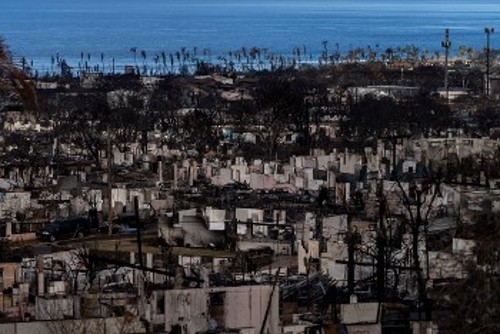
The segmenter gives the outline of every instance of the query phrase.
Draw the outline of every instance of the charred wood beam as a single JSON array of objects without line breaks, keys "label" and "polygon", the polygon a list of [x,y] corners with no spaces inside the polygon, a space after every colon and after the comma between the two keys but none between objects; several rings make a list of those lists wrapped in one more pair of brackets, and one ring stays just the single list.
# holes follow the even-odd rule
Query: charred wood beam
[{"label": "charred wood beam", "polygon": [[[105,258],[105,257],[94,255],[84,255],[83,257],[91,261],[99,262],[124,267],[140,270],[146,272],[150,272],[167,276],[168,277],[175,277],[176,273],[175,272],[159,269],[146,267],[139,264],[132,264],[116,259]],[[203,283],[205,281],[199,278],[193,277],[184,277],[185,280],[199,283]]]},{"label": "charred wood beam", "polygon": [[[415,271],[420,270],[420,268],[412,266],[408,266],[390,265],[386,265],[386,268],[391,269],[398,269],[402,270]],[[354,264],[358,266],[362,266],[373,267],[374,265],[374,263],[370,262],[354,262]],[[348,264],[351,262],[344,260],[336,260],[336,263],[343,264]]]}]

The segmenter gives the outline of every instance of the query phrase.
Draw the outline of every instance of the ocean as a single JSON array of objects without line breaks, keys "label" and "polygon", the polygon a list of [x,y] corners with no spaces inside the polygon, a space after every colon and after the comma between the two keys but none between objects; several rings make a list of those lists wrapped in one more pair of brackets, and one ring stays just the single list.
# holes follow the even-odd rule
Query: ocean
[{"label": "ocean", "polygon": [[[0,6],[0,33],[10,48],[17,62],[23,57],[35,68],[46,72],[59,59],[65,59],[69,65],[76,68],[84,63],[102,65],[109,69],[113,57],[117,66],[158,62],[159,55],[163,52],[167,55],[183,50],[206,60],[217,62],[230,52],[257,47],[271,53],[291,55],[294,49],[301,49],[303,59],[316,60],[325,47],[330,54],[338,49],[342,54],[353,48],[369,48],[382,52],[389,47],[396,48],[412,44],[430,53],[443,52],[441,42],[444,38],[444,29],[449,28],[453,54],[461,44],[478,49],[483,48],[486,42],[484,27],[500,27],[500,1],[496,0],[398,0],[162,0],[2,0]],[[497,36],[491,35],[492,47],[500,46]]]}]

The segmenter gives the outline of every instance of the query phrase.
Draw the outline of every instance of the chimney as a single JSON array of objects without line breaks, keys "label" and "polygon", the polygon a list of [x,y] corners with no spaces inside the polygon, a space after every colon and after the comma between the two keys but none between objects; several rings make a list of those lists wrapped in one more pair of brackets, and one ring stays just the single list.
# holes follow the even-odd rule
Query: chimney
[{"label": "chimney", "polygon": [[[136,269],[132,269],[131,277],[132,281],[132,284],[137,285],[138,285],[138,273]],[[135,265],[136,263],[136,254],[134,251],[130,251],[129,255],[130,257],[130,259],[129,260],[131,265]],[[140,290],[140,287],[139,288]]]},{"label": "chimney", "polygon": [[158,160],[158,179],[159,183],[163,183],[163,162],[161,157],[159,155],[157,162]]},{"label": "chimney", "polygon": [[190,164],[188,170],[189,186],[190,187],[192,187],[194,184],[194,168],[192,164]]},{"label": "chimney", "polygon": [[193,172],[193,177],[194,181],[197,181],[198,173],[198,167],[197,162],[196,160],[192,160]]},{"label": "chimney", "polygon": [[212,173],[213,175],[212,171],[212,167],[211,165],[207,165],[206,168],[206,176],[207,178],[211,178],[213,176]]},{"label": "chimney", "polygon": [[133,265],[135,264],[136,260],[135,252],[131,251],[129,255],[130,255],[130,264]]},{"label": "chimney", "polygon": [[44,268],[43,257],[42,255],[38,255],[36,259],[36,264],[37,280],[38,286],[37,288],[38,296],[44,296],[45,292],[45,285]]},{"label": "chimney", "polygon": [[178,181],[178,168],[176,163],[174,163],[173,166],[173,188],[174,190],[177,189]]},{"label": "chimney", "polygon": [[[149,268],[153,268],[153,254],[151,253],[146,253],[146,267]],[[153,281],[153,273],[151,272],[147,272],[146,275],[148,281]]]}]

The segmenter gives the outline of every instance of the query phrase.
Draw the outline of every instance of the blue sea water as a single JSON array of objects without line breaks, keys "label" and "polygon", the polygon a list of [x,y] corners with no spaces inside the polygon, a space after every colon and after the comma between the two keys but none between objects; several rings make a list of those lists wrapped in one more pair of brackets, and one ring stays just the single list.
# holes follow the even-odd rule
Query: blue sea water
[{"label": "blue sea water", "polygon": [[316,56],[323,50],[322,41],[328,41],[327,48],[332,51],[338,46],[343,53],[352,48],[370,46],[379,50],[412,44],[431,52],[442,51],[441,42],[444,37],[444,29],[449,27],[453,53],[460,44],[482,49],[485,43],[484,26],[499,27],[498,36],[492,35],[492,46],[500,45],[500,1],[495,0],[311,0],[59,0],[0,0],[0,34],[6,41],[17,60],[24,56],[37,68],[49,67],[53,56],[58,53],[74,66],[81,60],[81,53],[90,54],[90,62],[101,63],[101,53],[106,64],[114,57],[118,65],[134,62],[131,47],[146,51],[147,55],[175,52],[184,46],[188,51],[208,49],[213,58],[243,47],[253,47],[266,48],[277,54],[291,54],[294,47],[306,47],[307,53]]}]

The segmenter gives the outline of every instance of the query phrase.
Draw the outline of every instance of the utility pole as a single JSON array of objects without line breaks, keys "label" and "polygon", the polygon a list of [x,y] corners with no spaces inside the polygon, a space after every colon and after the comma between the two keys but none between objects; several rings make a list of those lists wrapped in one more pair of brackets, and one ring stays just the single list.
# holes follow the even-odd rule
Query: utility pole
[{"label": "utility pole", "polygon": [[494,33],[494,28],[490,27],[485,27],[484,31],[486,35],[487,39],[486,52],[486,95],[490,96],[490,55],[491,51],[490,46],[490,35]]},{"label": "utility pole", "polygon": [[355,281],[355,247],[356,245],[355,236],[352,230],[352,220],[351,215],[348,211],[347,218],[347,232],[348,254],[348,261],[347,265],[348,269],[347,275],[348,285],[348,292],[350,296],[354,293]]},{"label": "utility pole", "polygon": [[449,51],[451,47],[451,42],[449,39],[449,30],[447,27],[445,30],[445,39],[441,44],[444,49],[445,47],[445,66],[444,83],[444,87],[446,91],[446,95],[447,103],[449,100],[449,94],[448,73],[448,67]]},{"label": "utility pole", "polygon": [[136,227],[137,244],[138,248],[139,264],[142,268],[144,265],[143,254],[142,249],[141,230],[142,226],[142,222],[140,221],[139,212],[138,198],[136,195],[134,198],[134,211]]},{"label": "utility pole", "polygon": [[376,240],[377,248],[377,264],[376,271],[377,293],[377,298],[379,302],[385,301],[385,291],[386,269],[386,256],[387,234],[385,220],[385,215],[386,203],[385,199],[383,195],[383,186],[381,183],[379,194],[379,226],[377,232]]},{"label": "utility pole", "polygon": [[107,168],[108,176],[107,174],[108,182],[108,234],[111,235],[113,230],[113,222],[112,220],[114,215],[113,211],[112,194],[112,167],[113,163],[112,150],[112,146],[110,130],[110,126],[108,124],[107,131],[107,157],[108,159],[107,164]]}]

